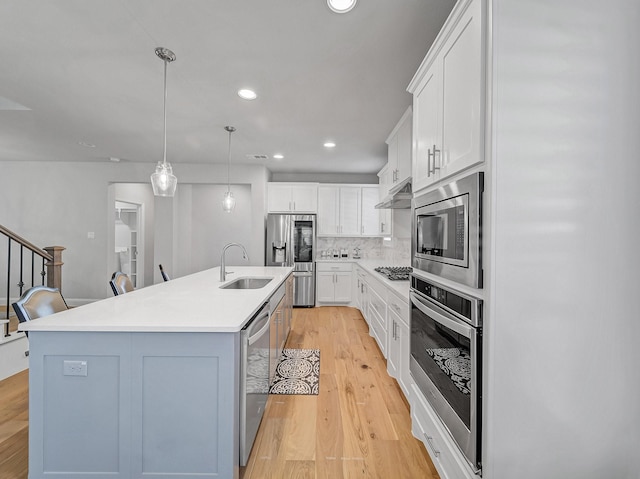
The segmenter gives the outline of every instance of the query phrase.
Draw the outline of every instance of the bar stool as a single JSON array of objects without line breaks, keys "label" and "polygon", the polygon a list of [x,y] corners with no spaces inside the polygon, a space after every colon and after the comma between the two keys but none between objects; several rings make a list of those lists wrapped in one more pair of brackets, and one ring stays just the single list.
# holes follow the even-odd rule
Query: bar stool
[{"label": "bar stool", "polygon": [[127,293],[135,290],[130,279],[127,275],[118,271],[113,273],[112,277],[109,283],[115,296]]},{"label": "bar stool", "polygon": [[[66,310],[68,307],[58,288],[51,288],[44,286],[36,286],[27,290],[16,302],[11,303],[20,323],[25,322]],[[28,336],[28,332],[24,333]]]}]

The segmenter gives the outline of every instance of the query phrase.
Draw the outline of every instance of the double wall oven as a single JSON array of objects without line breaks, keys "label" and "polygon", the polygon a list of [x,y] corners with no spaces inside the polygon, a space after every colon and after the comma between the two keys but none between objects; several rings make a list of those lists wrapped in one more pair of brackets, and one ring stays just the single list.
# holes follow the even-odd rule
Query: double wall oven
[{"label": "double wall oven", "polygon": [[[410,372],[420,390],[442,422],[475,472],[481,472],[482,364],[482,300],[462,291],[468,287],[482,289],[482,217],[483,173],[476,173],[414,198],[413,211],[412,261],[413,269],[410,292],[411,314],[410,357]],[[465,286],[458,290],[457,284]]]}]

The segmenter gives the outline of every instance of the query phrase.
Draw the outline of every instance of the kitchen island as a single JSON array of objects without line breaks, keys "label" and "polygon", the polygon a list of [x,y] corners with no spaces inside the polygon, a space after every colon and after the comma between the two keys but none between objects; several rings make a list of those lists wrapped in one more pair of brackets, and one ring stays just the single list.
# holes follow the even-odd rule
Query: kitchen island
[{"label": "kitchen island", "polygon": [[[56,477],[75,478],[212,478],[237,479],[239,475],[238,427],[240,331],[292,272],[290,268],[233,266],[225,283],[219,282],[219,267],[86,305],[20,325],[29,333],[30,354],[29,413],[29,479]],[[274,278],[260,289],[220,289],[222,285],[245,276]]]}]

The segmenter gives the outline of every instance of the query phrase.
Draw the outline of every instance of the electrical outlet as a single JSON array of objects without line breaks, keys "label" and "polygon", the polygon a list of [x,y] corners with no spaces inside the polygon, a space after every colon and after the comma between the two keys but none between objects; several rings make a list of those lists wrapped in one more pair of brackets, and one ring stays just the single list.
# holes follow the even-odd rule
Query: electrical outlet
[{"label": "electrical outlet", "polygon": [[63,365],[63,375],[68,376],[87,376],[87,361],[64,360]]}]

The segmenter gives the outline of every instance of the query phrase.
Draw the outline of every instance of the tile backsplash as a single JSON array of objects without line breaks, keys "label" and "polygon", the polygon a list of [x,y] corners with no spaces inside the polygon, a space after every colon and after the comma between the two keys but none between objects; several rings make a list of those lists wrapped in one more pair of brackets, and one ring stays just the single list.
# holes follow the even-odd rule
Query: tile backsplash
[{"label": "tile backsplash", "polygon": [[345,248],[348,252],[349,258],[353,257],[355,248],[360,248],[360,258],[370,260],[379,260],[386,265],[410,266],[410,239],[390,238],[391,239],[375,238],[341,237],[317,237],[318,249],[315,256],[320,260],[322,252],[339,251]]}]

